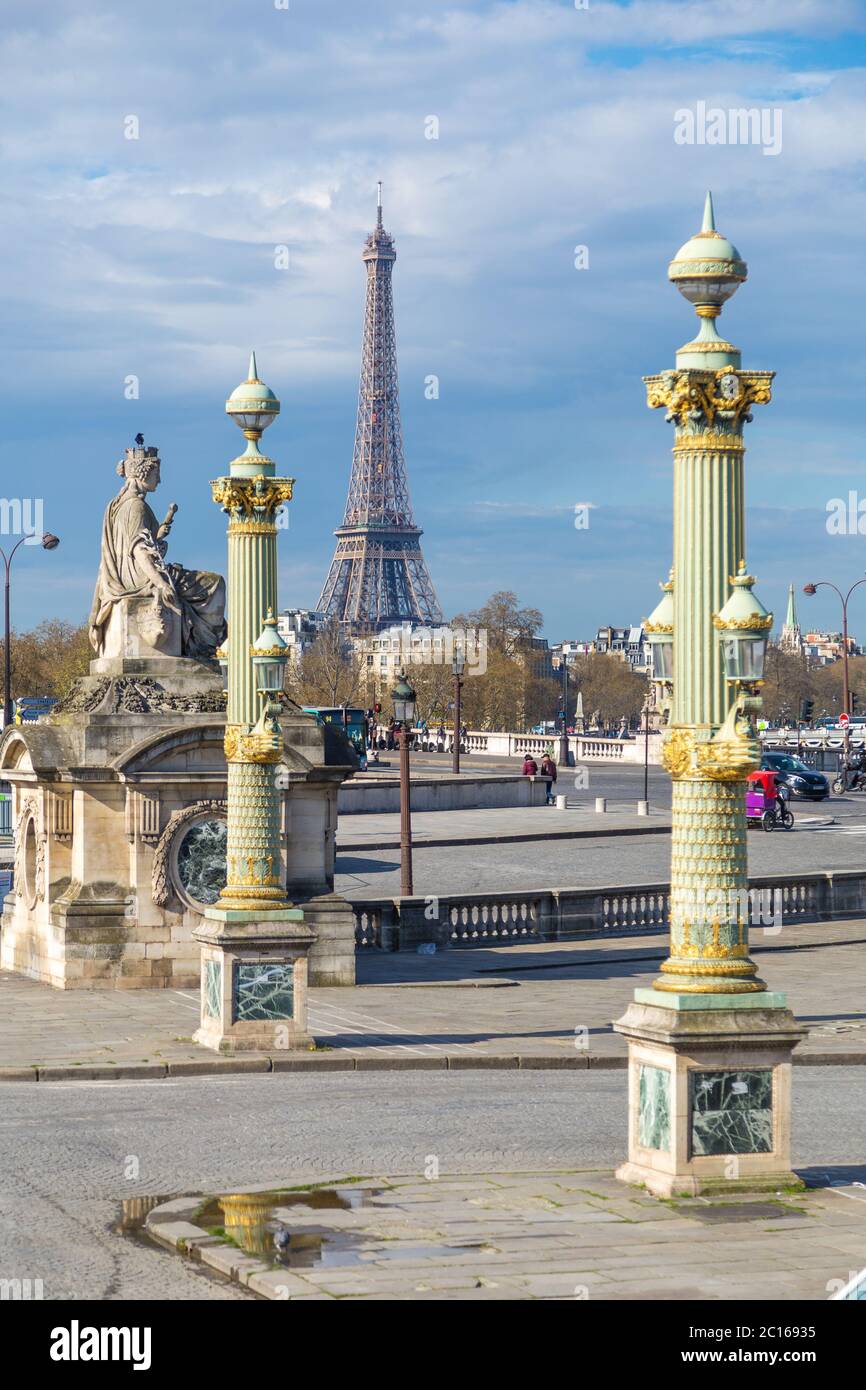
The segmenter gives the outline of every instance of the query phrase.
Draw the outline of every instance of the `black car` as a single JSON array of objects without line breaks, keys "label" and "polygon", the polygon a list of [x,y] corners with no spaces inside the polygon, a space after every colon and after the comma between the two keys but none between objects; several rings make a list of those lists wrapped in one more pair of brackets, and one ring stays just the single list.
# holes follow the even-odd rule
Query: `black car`
[{"label": "black car", "polygon": [[761,760],[761,769],[775,772],[778,783],[787,787],[792,797],[814,800],[823,800],[830,796],[830,786],[826,776],[808,767],[802,760],[795,756],[781,753],[763,753]]}]

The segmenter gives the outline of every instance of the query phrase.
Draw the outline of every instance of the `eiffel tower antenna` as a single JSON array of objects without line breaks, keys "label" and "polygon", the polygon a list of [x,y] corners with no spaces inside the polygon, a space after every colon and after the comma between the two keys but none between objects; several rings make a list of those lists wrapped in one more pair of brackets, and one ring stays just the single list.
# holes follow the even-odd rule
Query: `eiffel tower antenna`
[{"label": "eiffel tower antenna", "polygon": [[357,424],[349,489],[342,525],[335,531],[337,545],[317,608],[342,623],[348,635],[361,635],[406,622],[436,625],[444,620],[420,546],[421,529],[415,525],[408,490],[400,413],[391,272],[396,258],[393,239],[384,229],[382,221],[382,183],[377,183],[377,222],[362,251],[367,277]]}]

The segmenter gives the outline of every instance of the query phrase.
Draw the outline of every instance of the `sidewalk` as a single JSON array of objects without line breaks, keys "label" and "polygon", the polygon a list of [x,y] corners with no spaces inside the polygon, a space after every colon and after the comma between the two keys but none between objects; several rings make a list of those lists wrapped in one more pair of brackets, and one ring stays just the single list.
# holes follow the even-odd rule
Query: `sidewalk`
[{"label": "sidewalk", "polygon": [[[412,812],[412,838],[414,846],[452,846],[626,836],[669,834],[671,825],[670,811],[650,804],[649,816],[637,816],[636,801],[608,800],[606,813],[596,813],[592,798],[569,798],[568,808],[564,810],[544,806]],[[386,813],[340,814],[336,841],[338,853],[365,850],[395,849],[400,847],[400,812]],[[797,821],[800,828],[826,827],[835,824],[835,817],[815,807],[797,807]]]},{"label": "sidewalk", "polygon": [[[469,948],[428,955],[370,952],[358,956],[359,985],[352,989],[315,989],[310,992],[309,1026],[319,1045],[314,1053],[222,1058],[191,1042],[199,1020],[198,994],[193,991],[62,991],[0,971],[0,1080],[144,1077],[243,1070],[411,1068],[625,1067],[626,1045],[610,1024],[622,1015],[635,987],[650,986],[666,953],[666,933],[585,939],[576,942]],[[770,987],[787,993],[794,1011],[810,1030],[794,1057],[801,1064],[866,1064],[866,1009],[863,992],[866,920],[786,926],[776,937],[759,928],[752,931],[752,954]]]},{"label": "sidewalk", "polygon": [[[637,816],[636,801],[608,802],[608,813],[596,813],[592,801],[573,803],[565,810],[544,806],[412,812],[412,839],[415,846],[425,845],[448,846],[584,838],[614,835],[667,834],[671,824],[669,811],[651,807],[649,817]],[[337,836],[337,852],[400,848],[400,812],[340,815]]]},{"label": "sidewalk", "polygon": [[[146,1217],[147,1232],[181,1258],[194,1259],[267,1299],[482,1300],[825,1300],[866,1264],[866,1169],[806,1174],[807,1181],[826,1184],[801,1193],[759,1198],[686,1199],[663,1203],[617,1181],[610,1172],[589,1171],[555,1174],[499,1174],[338,1180],[299,1191],[296,1175],[286,1174],[291,1187],[267,1196],[260,1190],[233,1195],[224,1209],[217,1199],[183,1198],[154,1207]],[[278,1255],[273,1238],[278,1232],[286,1252]],[[140,1228],[141,1216],[135,1215],[128,1228]]]}]

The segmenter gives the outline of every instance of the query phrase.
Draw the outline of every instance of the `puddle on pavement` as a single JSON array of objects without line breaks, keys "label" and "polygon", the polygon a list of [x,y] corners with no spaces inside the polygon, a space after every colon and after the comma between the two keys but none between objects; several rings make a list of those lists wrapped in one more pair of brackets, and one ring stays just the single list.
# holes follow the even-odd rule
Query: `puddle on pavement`
[{"label": "puddle on pavement", "polygon": [[[372,1199],[384,1190],[380,1188],[353,1188],[348,1186],[301,1191],[228,1194],[204,1200],[193,1221],[204,1230],[228,1240],[248,1254],[273,1261],[275,1265],[286,1269],[356,1267],[375,1260],[445,1258],[479,1249],[483,1242],[451,1245],[383,1239],[363,1231],[350,1231],[309,1224],[302,1229],[289,1228],[275,1212],[299,1206],[311,1211],[359,1210],[373,1205]],[[156,1207],[173,1199],[163,1196],[126,1198],[121,1205],[121,1217],[114,1229],[124,1235],[143,1234],[146,1217]],[[166,1213],[166,1221],[178,1221],[178,1212]]]},{"label": "puddle on pavement", "polygon": [[384,1240],[368,1232],[334,1229],[325,1225],[307,1224],[301,1229],[289,1227],[277,1215],[277,1211],[299,1207],[312,1211],[358,1210],[373,1206],[373,1200],[383,1189],[336,1187],[296,1192],[269,1192],[229,1194],[212,1198],[198,1212],[194,1223],[214,1234],[227,1237],[245,1253],[272,1260],[277,1266],[289,1269],[311,1268],[356,1267],[375,1260],[439,1258],[463,1254],[479,1246],[467,1245],[446,1246],[432,1243]]}]

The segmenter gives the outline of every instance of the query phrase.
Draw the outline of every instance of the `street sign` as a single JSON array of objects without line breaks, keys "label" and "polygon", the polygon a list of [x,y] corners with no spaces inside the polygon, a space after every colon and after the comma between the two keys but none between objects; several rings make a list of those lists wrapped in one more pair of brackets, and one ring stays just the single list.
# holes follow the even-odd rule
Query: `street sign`
[{"label": "street sign", "polygon": [[850,721],[850,715],[846,712],[841,712],[838,718],[838,723],[844,728],[848,726]]}]

